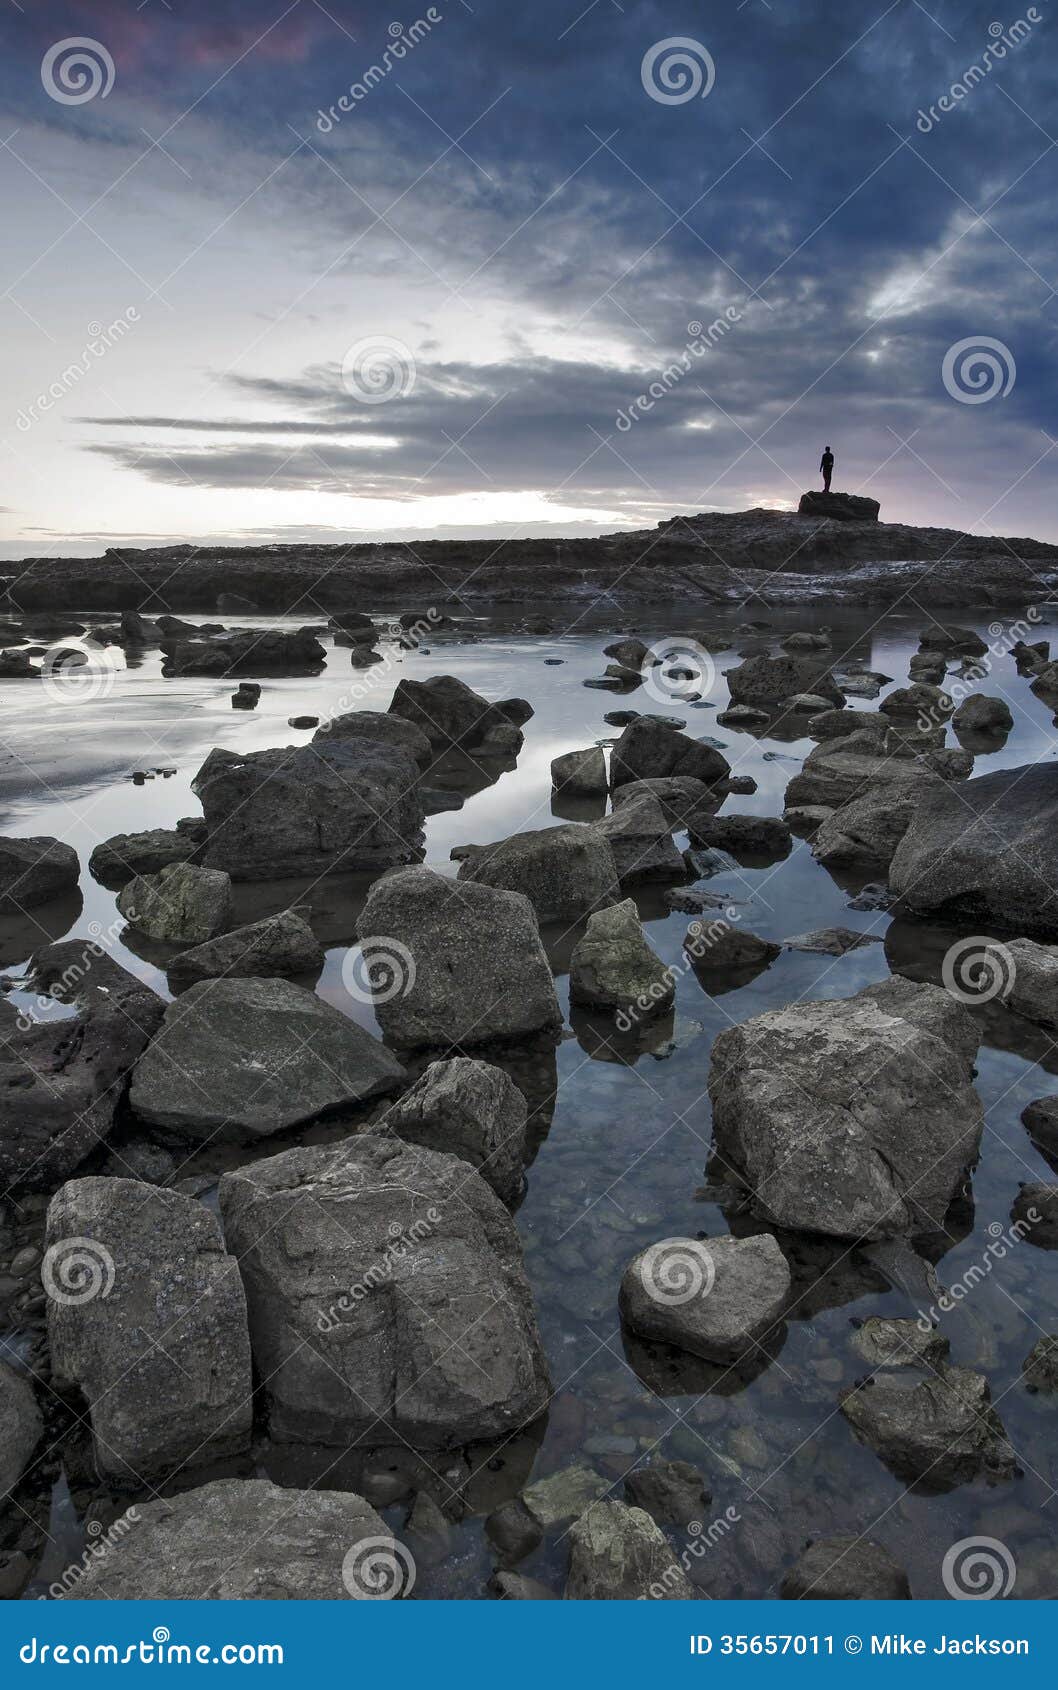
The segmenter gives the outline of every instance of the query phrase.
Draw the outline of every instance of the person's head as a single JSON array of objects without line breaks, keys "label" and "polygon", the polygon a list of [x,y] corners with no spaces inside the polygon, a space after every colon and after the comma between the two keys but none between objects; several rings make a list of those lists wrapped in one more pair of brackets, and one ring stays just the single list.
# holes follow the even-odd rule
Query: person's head
[{"label": "person's head", "polygon": [[829,453],[831,450],[831,448],[829,444],[825,446],[825,451]]}]

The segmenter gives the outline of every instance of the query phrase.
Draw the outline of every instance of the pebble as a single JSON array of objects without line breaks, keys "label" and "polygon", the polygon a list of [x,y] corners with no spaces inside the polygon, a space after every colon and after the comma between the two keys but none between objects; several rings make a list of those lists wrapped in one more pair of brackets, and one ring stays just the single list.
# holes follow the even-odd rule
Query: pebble
[{"label": "pebble", "polygon": [[30,1272],[42,1258],[39,1250],[32,1246],[26,1246],[19,1250],[9,1264],[9,1272],[17,1278],[21,1278]]}]

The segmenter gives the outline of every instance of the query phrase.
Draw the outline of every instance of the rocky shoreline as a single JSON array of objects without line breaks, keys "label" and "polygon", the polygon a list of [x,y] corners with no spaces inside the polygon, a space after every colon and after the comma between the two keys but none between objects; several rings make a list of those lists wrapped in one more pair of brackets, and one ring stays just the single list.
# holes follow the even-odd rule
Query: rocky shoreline
[{"label": "rocky shoreline", "polygon": [[144,550],[112,548],[96,558],[28,557],[0,573],[0,600],[23,610],[51,609],[58,602],[80,610],[214,611],[310,615],[356,606],[418,603],[481,609],[538,602],[588,609],[603,596],[608,607],[691,602],[762,607],[811,604],[887,606],[912,596],[919,605],[982,605],[1036,602],[1058,591],[1058,544],[865,520],[758,509],[672,518],[652,529],[591,538],[242,547],[184,545]]}]

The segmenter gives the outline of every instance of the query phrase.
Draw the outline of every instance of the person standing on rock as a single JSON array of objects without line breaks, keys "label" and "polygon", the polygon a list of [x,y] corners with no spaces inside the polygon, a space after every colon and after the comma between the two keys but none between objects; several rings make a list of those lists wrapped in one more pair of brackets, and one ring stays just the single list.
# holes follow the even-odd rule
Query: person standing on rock
[{"label": "person standing on rock", "polygon": [[826,445],[821,458],[820,467],[824,485],[823,489],[825,493],[829,493],[831,488],[831,481],[834,464],[834,456],[830,446]]}]

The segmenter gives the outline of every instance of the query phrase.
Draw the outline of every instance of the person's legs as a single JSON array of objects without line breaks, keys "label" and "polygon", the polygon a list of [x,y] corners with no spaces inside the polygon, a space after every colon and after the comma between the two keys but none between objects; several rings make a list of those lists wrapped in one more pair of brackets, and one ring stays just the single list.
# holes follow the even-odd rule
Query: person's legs
[{"label": "person's legs", "polygon": [[824,492],[830,493],[832,471],[828,469],[823,472],[824,488]]}]

